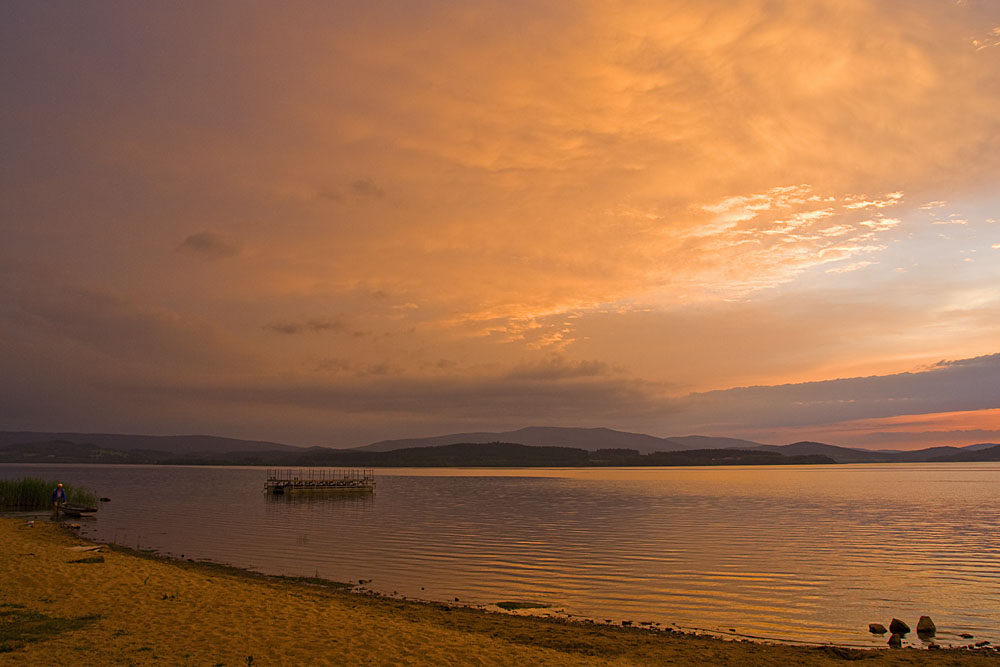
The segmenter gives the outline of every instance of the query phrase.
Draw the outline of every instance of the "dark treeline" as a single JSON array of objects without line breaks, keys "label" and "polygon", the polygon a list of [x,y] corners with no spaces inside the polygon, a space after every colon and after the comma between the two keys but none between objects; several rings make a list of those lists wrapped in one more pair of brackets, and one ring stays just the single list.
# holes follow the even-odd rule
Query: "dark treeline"
[{"label": "dark treeline", "polygon": [[90,444],[55,441],[8,446],[0,449],[0,462],[57,463],[148,463],[167,465],[250,465],[360,467],[556,467],[754,465],[805,464],[833,464],[835,460],[823,455],[784,455],[774,452],[745,450],[707,449],[643,454],[631,449],[603,449],[591,452],[582,449],[567,447],[528,446],[514,443],[462,444],[409,448],[385,452],[346,450],[316,447],[294,451],[250,452],[230,452],[219,454],[174,454],[149,450],[122,451]]}]

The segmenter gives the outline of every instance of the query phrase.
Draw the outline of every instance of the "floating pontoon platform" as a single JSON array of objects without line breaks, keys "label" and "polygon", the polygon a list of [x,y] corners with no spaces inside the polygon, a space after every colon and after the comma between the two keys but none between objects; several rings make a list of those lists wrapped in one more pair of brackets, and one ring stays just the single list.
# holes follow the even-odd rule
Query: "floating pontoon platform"
[{"label": "floating pontoon platform", "polygon": [[312,491],[345,490],[373,491],[375,487],[374,469],[314,469],[268,469],[265,490],[275,494],[281,494],[293,491]]}]

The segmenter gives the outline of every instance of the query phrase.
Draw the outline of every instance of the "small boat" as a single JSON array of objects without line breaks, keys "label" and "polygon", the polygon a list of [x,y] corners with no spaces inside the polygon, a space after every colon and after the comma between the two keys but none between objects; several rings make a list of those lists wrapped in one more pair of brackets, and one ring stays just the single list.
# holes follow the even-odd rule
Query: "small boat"
[{"label": "small boat", "polygon": [[97,512],[97,508],[92,508],[80,505],[64,504],[60,507],[60,512],[66,516],[71,517],[77,517],[90,516]]}]

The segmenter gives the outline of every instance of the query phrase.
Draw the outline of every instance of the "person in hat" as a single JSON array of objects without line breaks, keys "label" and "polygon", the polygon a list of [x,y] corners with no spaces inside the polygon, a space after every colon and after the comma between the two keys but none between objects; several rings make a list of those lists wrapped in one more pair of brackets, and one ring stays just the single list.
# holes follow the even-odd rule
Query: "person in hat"
[{"label": "person in hat", "polygon": [[62,483],[58,483],[52,494],[52,499],[56,518],[58,518],[61,506],[66,502],[66,494]]}]

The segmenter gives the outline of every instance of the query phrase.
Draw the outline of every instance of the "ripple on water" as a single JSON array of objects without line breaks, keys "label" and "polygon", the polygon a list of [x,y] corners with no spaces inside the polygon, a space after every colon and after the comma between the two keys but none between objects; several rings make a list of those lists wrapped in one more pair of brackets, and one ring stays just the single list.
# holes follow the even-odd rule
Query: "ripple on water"
[{"label": "ripple on water", "polygon": [[943,634],[964,631],[1000,643],[1000,615],[995,583],[1000,570],[1000,515],[994,508],[1000,485],[1000,465],[946,465],[915,464],[892,466],[837,466],[776,468],[505,471],[381,471],[375,494],[275,498],[261,493],[264,472],[258,469],[67,466],[35,471],[29,466],[0,466],[0,476],[56,475],[114,498],[85,529],[90,537],[284,574],[317,575],[341,581],[373,580],[374,589],[424,598],[486,604],[503,599],[534,599],[573,614],[737,631],[748,635],[863,645],[883,644],[866,631],[869,622],[931,614]]}]

